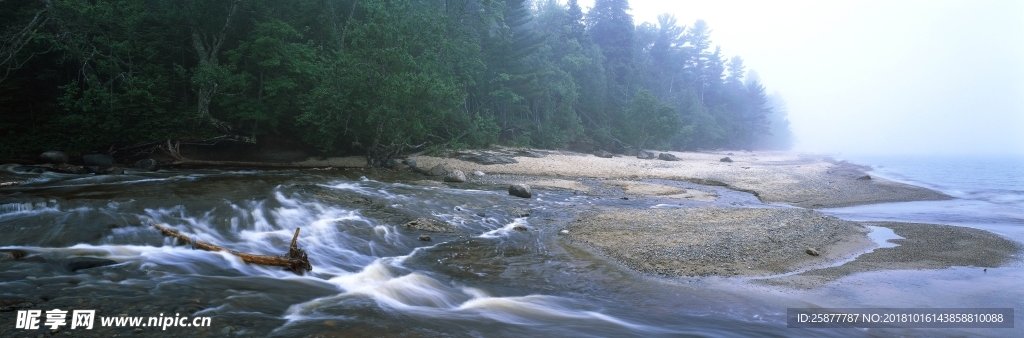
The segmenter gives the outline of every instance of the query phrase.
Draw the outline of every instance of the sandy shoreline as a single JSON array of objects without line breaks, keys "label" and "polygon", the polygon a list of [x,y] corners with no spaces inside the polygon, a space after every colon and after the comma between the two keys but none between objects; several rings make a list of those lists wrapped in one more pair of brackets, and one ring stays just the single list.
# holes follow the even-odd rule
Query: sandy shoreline
[{"label": "sandy shoreline", "polygon": [[[736,152],[731,155],[727,152],[716,153],[672,152],[681,161],[645,160],[626,156],[611,158],[602,158],[591,155],[561,151],[548,153],[545,157],[515,157],[518,163],[485,165],[453,158],[414,156],[419,166],[428,168],[441,163],[449,168],[466,172],[477,170],[490,174],[538,175],[557,177],[582,177],[625,180],[648,179],[661,179],[726,186],[732,189],[751,192],[767,203],[776,202],[807,208],[828,208],[890,202],[949,199],[949,196],[936,191],[878,178],[857,179],[866,175],[863,167],[841,162],[837,163],[826,158],[786,152]],[[732,159],[731,163],[719,162],[726,155]]]},{"label": "sandy shoreline", "polygon": [[[797,288],[813,288],[857,272],[906,269],[940,269],[956,266],[996,267],[1011,261],[1021,249],[1019,244],[982,230],[954,226],[895,223],[857,223],[822,214],[811,209],[893,202],[951,199],[948,195],[932,190],[869,176],[870,168],[822,157],[783,152],[670,152],[681,161],[644,160],[625,156],[606,158],[564,151],[530,151],[528,156],[515,156],[516,163],[485,165],[459,159],[428,156],[412,157],[422,169],[442,164],[448,169],[471,173],[478,170],[488,174],[484,178],[472,177],[471,181],[492,185],[526,183],[540,189],[559,189],[603,198],[624,195],[665,200],[675,199],[706,202],[702,205],[667,209],[607,208],[583,213],[567,227],[566,242],[604,256],[626,268],[644,274],[664,277],[717,276],[753,278],[755,283]],[[710,186],[721,186],[755,195],[761,202],[789,204],[798,208],[754,207],[735,208],[713,203],[719,197],[706,189],[692,189],[640,181],[646,179],[688,182]],[[867,236],[867,225],[886,227],[903,237],[895,248],[878,248]],[[323,165],[359,166],[360,158],[320,160]],[[480,153],[505,156],[514,151],[500,149]],[[438,176],[424,179],[441,185]],[[734,162],[720,162],[726,155]],[[851,260],[838,266],[831,266],[842,260]]]}]

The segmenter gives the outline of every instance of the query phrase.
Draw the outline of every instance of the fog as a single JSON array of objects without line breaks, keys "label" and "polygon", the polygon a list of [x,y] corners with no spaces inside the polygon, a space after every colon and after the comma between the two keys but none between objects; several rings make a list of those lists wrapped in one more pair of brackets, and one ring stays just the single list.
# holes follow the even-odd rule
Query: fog
[{"label": "fog", "polygon": [[[1024,1],[706,1],[676,1],[630,0],[635,22],[655,22],[659,13],[673,13],[682,25],[703,18],[713,30],[712,40],[727,56],[740,55],[749,69],[758,72],[769,93],[778,91],[787,102],[792,129],[797,139],[795,151],[853,154],[982,155],[1024,155]],[[592,0],[579,1],[585,11],[593,4]]]}]

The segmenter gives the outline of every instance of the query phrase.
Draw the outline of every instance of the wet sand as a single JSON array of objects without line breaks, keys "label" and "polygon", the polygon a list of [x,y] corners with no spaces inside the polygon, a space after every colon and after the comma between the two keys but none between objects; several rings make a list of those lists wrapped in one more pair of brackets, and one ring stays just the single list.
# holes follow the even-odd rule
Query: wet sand
[{"label": "wet sand", "polygon": [[[806,266],[821,265],[861,252],[874,244],[864,235],[870,230],[854,222],[846,221],[811,210],[786,208],[737,208],[702,207],[696,208],[613,210],[584,214],[567,228],[566,240],[575,245],[598,251],[628,268],[642,273],[670,277],[697,276],[764,276],[790,272]],[[815,256],[808,253],[808,249],[814,249],[819,255]]]},{"label": "wet sand", "polygon": [[956,266],[975,267],[979,269],[999,267],[1018,259],[1017,255],[1022,249],[1019,244],[987,231],[965,227],[930,224],[887,222],[868,222],[867,225],[879,226],[892,229],[895,234],[905,239],[888,240],[899,245],[891,248],[878,248],[868,253],[858,256],[856,260],[842,265],[806,271],[795,275],[757,281],[760,283],[797,288],[814,288],[848,275],[867,271],[945,269]]},{"label": "wet sand", "polygon": [[[831,160],[825,157],[804,155],[787,152],[737,152],[730,155],[726,153],[669,152],[682,160],[678,161],[646,160],[626,156],[610,158],[602,158],[591,155],[564,151],[547,151],[544,157],[514,157],[519,163],[485,165],[457,159],[427,156],[413,156],[419,166],[428,168],[441,163],[453,170],[461,170],[468,173],[477,170],[490,174],[539,175],[561,178],[581,177],[620,180],[663,179],[724,186],[737,190],[750,192],[766,203],[777,202],[808,208],[827,208],[890,202],[950,199],[950,196],[931,190],[874,177],[862,180],[869,168]],[[726,155],[732,159],[731,163],[719,162]]]}]

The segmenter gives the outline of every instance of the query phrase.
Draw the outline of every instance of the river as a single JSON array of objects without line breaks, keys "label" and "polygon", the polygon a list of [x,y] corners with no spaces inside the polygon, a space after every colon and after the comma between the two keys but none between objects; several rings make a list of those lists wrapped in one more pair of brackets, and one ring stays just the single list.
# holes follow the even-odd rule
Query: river
[{"label": "river", "polygon": [[[565,243],[558,233],[582,211],[610,207],[647,208],[663,206],[665,201],[577,195],[569,191],[538,189],[532,199],[513,198],[500,186],[468,183],[453,187],[414,184],[417,175],[377,174],[355,170],[315,171],[278,171],[168,170],[112,176],[15,173],[10,165],[0,169],[0,181],[19,180],[24,184],[0,189],[0,249],[26,251],[28,257],[0,262],[0,299],[13,306],[0,314],[0,336],[34,336],[45,331],[15,329],[15,309],[96,309],[98,316],[168,316],[211,317],[210,327],[97,327],[92,331],[61,329],[76,336],[108,336],[133,332],[146,335],[339,336],[687,336],[732,337],[767,336],[836,336],[894,334],[1006,336],[1007,330],[787,329],[785,309],[795,307],[1023,307],[1021,290],[1011,291],[1024,275],[1019,264],[982,273],[966,266],[943,270],[870,272],[855,275],[815,290],[799,290],[758,286],[741,279],[709,278],[662,279],[638,275],[592,253]],[[167,225],[195,239],[254,254],[279,255],[285,253],[295,228],[301,228],[298,244],[307,251],[314,270],[300,276],[280,268],[246,264],[231,254],[203,251],[176,244],[148,225],[152,222]],[[825,212],[847,219],[902,219],[884,206],[879,209],[836,208]],[[451,233],[429,233],[404,227],[404,222],[421,217],[442,219],[457,227]],[[700,187],[716,191],[722,198],[713,203],[762,207],[752,195],[716,187]],[[1013,217],[984,227],[1021,243],[1023,235],[1011,226],[1021,219]],[[78,256],[113,260],[116,264],[73,271],[69,266]]]}]

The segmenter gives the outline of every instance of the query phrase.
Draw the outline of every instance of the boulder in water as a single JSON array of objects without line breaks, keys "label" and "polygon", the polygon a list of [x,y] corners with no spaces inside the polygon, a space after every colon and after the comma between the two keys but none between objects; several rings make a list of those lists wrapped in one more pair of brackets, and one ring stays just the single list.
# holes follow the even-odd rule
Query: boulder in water
[{"label": "boulder in water", "polygon": [[720,162],[724,162],[731,163],[734,161],[729,157],[725,157],[720,159]]},{"label": "boulder in water", "polygon": [[466,179],[466,175],[461,171],[459,170],[455,170],[450,172],[449,172],[445,175],[444,180],[446,182],[454,182],[458,183],[465,182],[467,178]]},{"label": "boulder in water", "polygon": [[665,153],[661,153],[658,155],[658,159],[666,161],[680,161],[680,159],[674,155],[673,154]]},{"label": "boulder in water", "polygon": [[150,171],[155,171],[159,169],[159,165],[157,161],[153,159],[144,159],[136,162],[135,161],[134,168]]},{"label": "boulder in water", "polygon": [[124,174],[124,170],[119,167],[111,166],[109,167],[103,168],[98,171],[97,174],[104,175],[122,175]]},{"label": "boulder in water", "polygon": [[85,174],[89,172],[84,168],[69,164],[64,163],[62,164],[58,164],[52,169],[57,172],[71,174]]},{"label": "boulder in water", "polygon": [[508,191],[510,195],[525,198],[530,198],[532,195],[530,186],[525,184],[511,184]]},{"label": "boulder in water", "polygon": [[69,158],[67,154],[63,152],[59,151],[46,151],[39,155],[39,162],[45,163],[60,164],[67,163],[69,162]]},{"label": "boulder in water", "polygon": [[426,218],[419,218],[415,220],[407,223],[406,222],[406,227],[425,231],[436,232],[450,232],[453,230],[453,226],[447,223],[440,221],[432,219]]}]

